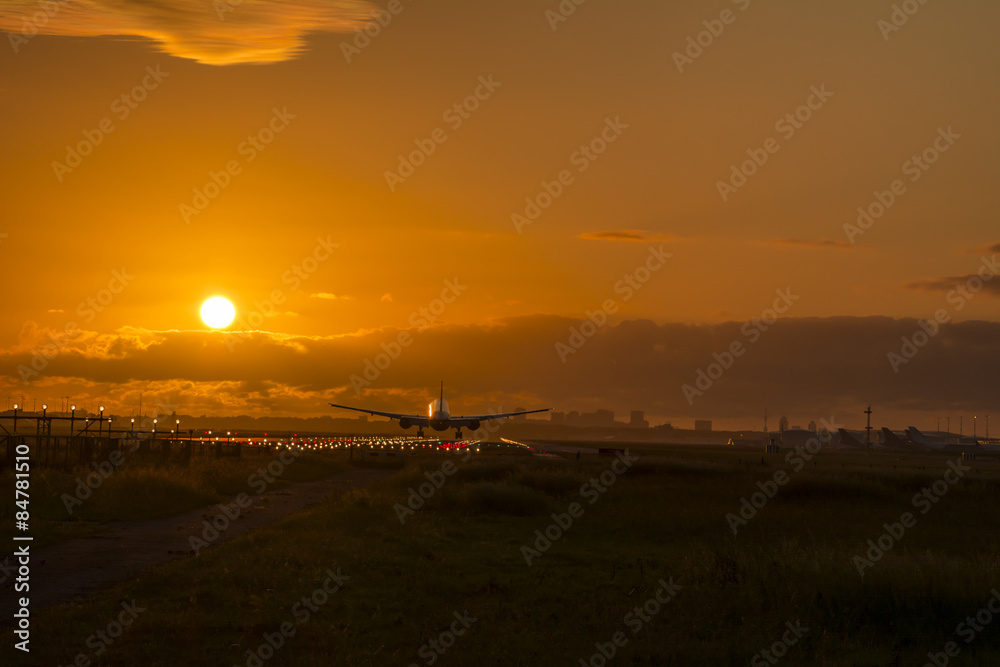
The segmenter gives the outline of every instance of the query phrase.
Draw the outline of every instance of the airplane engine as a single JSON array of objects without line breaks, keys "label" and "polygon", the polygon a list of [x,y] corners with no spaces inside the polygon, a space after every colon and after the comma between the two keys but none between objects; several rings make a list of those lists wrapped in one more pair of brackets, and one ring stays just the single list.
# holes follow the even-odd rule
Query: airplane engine
[{"label": "airplane engine", "polygon": [[480,427],[480,422],[478,421],[473,421],[468,424],[468,429],[472,431],[478,430]]},{"label": "airplane engine", "polygon": [[413,424],[412,424],[411,420],[403,418],[399,420],[399,424],[401,428],[406,429],[410,428]]}]

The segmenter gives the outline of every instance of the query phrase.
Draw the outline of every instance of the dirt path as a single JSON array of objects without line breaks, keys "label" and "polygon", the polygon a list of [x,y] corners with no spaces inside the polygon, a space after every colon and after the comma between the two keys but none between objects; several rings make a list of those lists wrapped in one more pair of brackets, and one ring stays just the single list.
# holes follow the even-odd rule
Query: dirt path
[{"label": "dirt path", "polygon": [[[173,559],[191,557],[190,536],[201,536],[205,530],[204,521],[223,516],[217,504],[170,517],[150,520],[108,522],[101,536],[80,538],[31,550],[30,598],[32,611],[68,602],[115,583],[137,576],[142,570]],[[252,498],[252,504],[240,513],[208,548],[277,522],[311,505],[318,504],[331,492],[363,487],[375,480],[392,474],[395,470],[373,469],[356,469],[316,481],[299,483]],[[0,605],[0,627],[9,626],[15,608],[15,599],[25,594],[14,592],[14,574],[3,583]]]}]

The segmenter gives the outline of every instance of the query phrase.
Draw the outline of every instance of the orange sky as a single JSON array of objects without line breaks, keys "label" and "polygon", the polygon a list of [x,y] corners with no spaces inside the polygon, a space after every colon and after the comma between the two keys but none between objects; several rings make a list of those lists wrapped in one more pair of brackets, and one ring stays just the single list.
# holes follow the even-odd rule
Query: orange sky
[{"label": "orange sky", "polygon": [[[10,31],[0,51],[3,223],[0,245],[8,287],[1,341],[6,392],[50,401],[66,394],[129,408],[138,393],[165,394],[189,412],[323,414],[325,399],[414,410],[441,376],[456,389],[455,406],[637,409],[681,424],[696,416],[754,424],[766,405],[801,421],[875,400],[899,418],[959,409],[987,410],[997,358],[1000,280],[957,307],[947,297],[954,278],[974,274],[1000,241],[995,192],[1000,45],[993,34],[1000,9],[995,3],[927,4],[884,39],[892,2],[586,3],[552,29],[554,2],[408,2],[366,43],[354,30],[374,7],[361,2],[241,2],[221,15],[209,2],[69,3],[36,18],[40,35],[24,33],[24,18],[40,11],[35,2],[0,2],[0,29]],[[692,406],[681,388],[733,341],[748,342],[739,327],[772,305],[776,290],[788,288],[801,298]],[[967,360],[940,337],[896,373],[886,357],[916,325],[939,310],[990,332]],[[468,286],[359,397],[349,380],[445,289],[446,279]],[[216,293],[231,298],[251,335],[232,350],[200,322],[198,306]],[[830,391],[788,389],[823,356],[841,359],[859,381]],[[618,301],[606,327],[563,364],[555,345],[609,298]],[[82,330],[26,386],[16,370],[71,321]],[[861,236],[844,230],[898,178],[901,195]],[[615,285],[661,247],[671,255],[627,301]],[[751,155],[768,160],[723,200],[718,184]],[[842,350],[838,330],[841,315],[851,317],[868,358]],[[403,181],[385,176],[421,144],[435,148]],[[512,221],[545,188],[560,194],[527,226]],[[722,32],[678,72],[678,56],[702,30]],[[85,304],[107,288],[116,270],[132,278],[99,311]],[[228,185],[195,216],[189,208],[214,174]],[[66,150],[87,138],[102,140],[69,171]],[[908,162],[939,139],[937,160],[925,170]],[[580,150],[603,134],[612,140],[590,159]],[[795,327],[811,336],[767,352]],[[808,121],[778,122],[811,101]],[[658,328],[647,350],[638,345],[646,325]],[[263,130],[267,146],[244,143]]]}]

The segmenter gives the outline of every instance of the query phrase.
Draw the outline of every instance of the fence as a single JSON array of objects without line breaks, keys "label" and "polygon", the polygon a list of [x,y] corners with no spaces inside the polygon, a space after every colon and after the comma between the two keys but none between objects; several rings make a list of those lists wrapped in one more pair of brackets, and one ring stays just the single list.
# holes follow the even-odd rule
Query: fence
[{"label": "fence", "polygon": [[203,440],[120,436],[111,437],[85,436],[17,435],[1,435],[0,440],[0,449],[3,453],[0,469],[14,466],[18,445],[27,445],[32,466],[67,468],[83,466],[106,459],[117,449],[130,458],[138,458],[154,463],[171,463],[187,465],[193,456],[236,457],[247,455],[263,455],[275,450],[275,445],[250,445],[240,442],[207,441]]}]

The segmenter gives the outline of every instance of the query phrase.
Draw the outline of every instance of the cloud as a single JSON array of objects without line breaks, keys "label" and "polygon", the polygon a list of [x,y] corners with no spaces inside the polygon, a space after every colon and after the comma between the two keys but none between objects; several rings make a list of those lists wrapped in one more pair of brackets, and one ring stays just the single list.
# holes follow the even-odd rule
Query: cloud
[{"label": "cloud", "polygon": [[817,249],[829,249],[850,250],[856,247],[846,241],[839,241],[823,237],[814,241],[786,238],[773,239],[753,242],[753,244],[780,247],[786,247],[790,246]]},{"label": "cloud", "polygon": [[929,292],[947,292],[964,285],[970,294],[982,291],[988,294],[1000,296],[1000,280],[994,280],[995,276],[987,273],[985,278],[977,274],[972,274],[961,276],[930,278],[907,282],[903,285],[907,289]]},{"label": "cloud", "polygon": [[[375,7],[361,0],[154,0],[94,0],[87,2],[59,2],[39,3],[35,0],[14,0],[0,4],[0,31],[31,35],[36,28],[39,34],[61,36],[108,36],[141,37],[154,41],[159,49],[174,56],[212,65],[277,62],[295,58],[304,48],[306,35],[311,32],[347,32],[365,24]],[[40,3],[53,8],[48,13],[40,11]]]},{"label": "cloud", "polygon": [[48,308],[47,313],[52,314],[64,313],[65,311],[62,309],[49,309]]},{"label": "cloud", "polygon": [[354,297],[348,296],[338,295],[331,293],[323,292],[310,294],[311,298],[318,298],[318,299],[335,301],[339,300],[343,301],[348,300],[354,300]]},{"label": "cloud", "polygon": [[[412,340],[358,398],[351,377],[363,378],[367,364],[399,338],[400,329],[385,329],[350,335],[313,337],[255,332],[237,336],[221,332],[120,330],[112,334],[81,332],[56,355],[33,381],[33,393],[43,396],[98,394],[113,404],[124,399],[127,388],[143,388],[149,394],[171,392],[193,414],[232,410],[249,400],[255,410],[310,415],[326,414],[325,402],[360,402],[375,409],[416,410],[442,377],[467,411],[481,407],[527,405],[582,410],[606,407],[621,415],[634,408],[662,418],[755,419],[765,411],[838,418],[858,414],[869,401],[880,406],[883,415],[895,411],[987,410],[995,394],[995,379],[1000,373],[1000,323],[970,321],[946,325],[896,373],[890,365],[887,354],[900,351],[901,339],[921,330],[918,320],[880,317],[782,318],[752,343],[740,322],[698,325],[631,320],[601,329],[562,363],[554,345],[569,342],[571,327],[581,328],[582,320],[550,316],[527,316],[468,326],[441,326],[409,331]],[[26,325],[17,345],[0,351],[0,386],[23,392],[16,369],[33,364],[33,350],[51,340],[52,330]],[[682,390],[738,340],[746,350],[691,406]]]},{"label": "cloud", "polygon": [[615,231],[592,232],[585,232],[580,234],[577,238],[589,240],[627,242],[640,242],[644,243],[676,241],[677,237],[671,234],[655,233],[643,230],[613,230]]}]

